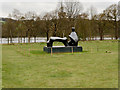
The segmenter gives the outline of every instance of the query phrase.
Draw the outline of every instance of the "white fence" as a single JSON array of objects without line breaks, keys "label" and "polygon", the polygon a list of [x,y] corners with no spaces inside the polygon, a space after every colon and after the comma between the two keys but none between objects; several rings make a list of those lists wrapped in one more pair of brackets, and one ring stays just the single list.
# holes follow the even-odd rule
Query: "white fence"
[{"label": "white fence", "polygon": [[[21,43],[25,43],[23,42],[28,43],[28,39],[27,36],[24,40],[24,38],[20,39],[22,38],[12,38],[12,43],[18,43],[19,43],[20,40],[20,44]],[[46,42],[47,38],[43,37],[36,37],[36,42]],[[8,42],[8,38],[0,38],[0,44],[7,44]],[[34,38],[32,38],[34,37],[30,38],[30,43],[34,43]],[[9,39],[9,43],[11,43],[10,41],[10,37]],[[19,39],[19,40],[18,41],[18,39]],[[22,40],[22,41],[21,42],[21,40]]]},{"label": "white fence", "polygon": [[[20,43],[24,43],[25,42],[25,43],[28,43],[28,38],[26,37],[25,39],[23,37],[21,42],[21,38],[19,38],[19,41],[18,38],[12,38],[12,43],[19,43],[20,40]],[[47,38],[46,37],[36,37],[36,42],[46,42],[47,41]],[[8,38],[0,38],[0,44],[7,44],[8,43]],[[33,37],[32,38],[30,38],[30,43],[34,43],[35,42]],[[111,38],[110,37],[104,37],[103,39],[105,40],[111,40]],[[92,38],[92,40],[100,40],[100,37]],[[9,43],[11,43],[10,41],[10,38],[9,38]],[[90,40],[87,37],[86,40]],[[115,38],[113,38],[113,41]],[[25,41],[24,41],[25,40]]]}]

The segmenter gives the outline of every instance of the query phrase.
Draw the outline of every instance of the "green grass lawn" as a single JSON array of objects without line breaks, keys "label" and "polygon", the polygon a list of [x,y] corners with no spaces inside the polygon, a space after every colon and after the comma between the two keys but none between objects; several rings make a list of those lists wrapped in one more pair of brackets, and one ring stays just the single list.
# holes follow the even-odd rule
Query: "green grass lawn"
[{"label": "green grass lawn", "polygon": [[[49,88],[75,88],[73,87],[80,88],[117,88],[118,86],[118,41],[83,41],[85,42],[79,41],[79,45],[83,47],[83,52],[75,53],[57,53],[52,55],[47,53],[43,52],[43,47],[47,44],[43,43],[25,44],[5,45],[2,46],[2,87],[5,88],[21,88],[19,87],[28,88],[44,88],[42,87]],[[53,44],[56,45],[62,45],[61,43],[57,42]],[[107,51],[108,53],[105,52]]]},{"label": "green grass lawn", "polygon": [[0,89],[2,89],[2,45],[0,45]]}]

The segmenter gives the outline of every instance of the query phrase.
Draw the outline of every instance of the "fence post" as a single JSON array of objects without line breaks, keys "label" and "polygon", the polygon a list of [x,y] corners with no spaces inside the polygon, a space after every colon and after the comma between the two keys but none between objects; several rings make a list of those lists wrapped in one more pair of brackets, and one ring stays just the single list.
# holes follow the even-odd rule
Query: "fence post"
[{"label": "fence post", "polygon": [[52,46],[51,48],[51,56],[52,54]]},{"label": "fence post", "polygon": [[73,46],[72,48],[72,55],[73,53]]}]

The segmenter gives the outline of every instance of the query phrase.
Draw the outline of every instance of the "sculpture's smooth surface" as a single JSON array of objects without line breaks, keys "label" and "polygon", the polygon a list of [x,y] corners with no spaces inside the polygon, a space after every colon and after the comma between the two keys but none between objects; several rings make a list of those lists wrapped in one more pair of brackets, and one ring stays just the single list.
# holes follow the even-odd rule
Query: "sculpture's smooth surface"
[{"label": "sculpture's smooth surface", "polygon": [[70,40],[71,41],[67,42],[67,38],[65,36],[64,38],[58,37],[50,37],[50,38],[47,42],[47,47],[52,47],[54,41],[58,41],[61,42],[66,46],[77,46],[78,44],[78,37],[75,31],[75,29],[76,28],[72,27],[72,31],[70,35],[69,34]]},{"label": "sculpture's smooth surface", "polygon": [[68,43],[69,46],[77,46],[78,44],[78,37],[75,31],[75,29],[76,28],[72,27],[72,31],[70,35],[69,34],[70,40]]},{"label": "sculpture's smooth surface", "polygon": [[66,37],[62,38],[58,37],[50,37],[50,38],[47,42],[47,47],[52,47],[53,46],[53,42],[56,41],[62,42],[65,46],[68,46],[67,39]]}]

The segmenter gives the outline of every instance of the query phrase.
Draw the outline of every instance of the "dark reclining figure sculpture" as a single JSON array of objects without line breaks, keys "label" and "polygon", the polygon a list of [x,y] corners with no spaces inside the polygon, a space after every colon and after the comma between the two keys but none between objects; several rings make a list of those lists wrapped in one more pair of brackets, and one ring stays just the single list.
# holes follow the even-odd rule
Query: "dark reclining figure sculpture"
[{"label": "dark reclining figure sculpture", "polygon": [[58,41],[61,42],[66,46],[68,46],[67,39],[66,37],[62,38],[58,37],[50,37],[50,38],[47,42],[47,47],[52,47],[54,41]]},{"label": "dark reclining figure sculpture", "polygon": [[69,34],[70,40],[71,41],[67,42],[67,38],[66,37],[62,38],[58,37],[50,37],[50,38],[47,42],[47,47],[52,47],[54,41],[58,41],[61,42],[66,46],[77,46],[78,44],[78,37],[75,31],[75,29],[76,28],[72,27],[72,31],[70,35]]}]

